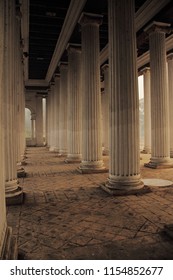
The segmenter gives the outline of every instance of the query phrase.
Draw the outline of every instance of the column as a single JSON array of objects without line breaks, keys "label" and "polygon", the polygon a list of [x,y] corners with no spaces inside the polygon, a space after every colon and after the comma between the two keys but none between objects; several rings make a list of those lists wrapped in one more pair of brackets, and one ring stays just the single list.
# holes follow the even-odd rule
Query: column
[{"label": "column", "polygon": [[82,161],[79,170],[82,173],[86,173],[105,172],[106,170],[102,158],[102,150],[101,127],[101,105],[100,82],[99,52],[99,26],[102,22],[102,16],[94,14],[83,13],[80,18],[79,22],[81,26],[82,38]]},{"label": "column", "polygon": [[81,127],[82,111],[81,100],[82,102],[81,95],[81,49],[80,45],[77,45],[69,44],[67,48],[68,54],[68,99],[67,122],[67,148],[68,152],[67,157],[65,161],[68,163],[77,162],[81,162]]},{"label": "column", "polygon": [[60,63],[59,67],[60,71],[60,102],[59,121],[59,148],[60,146],[59,152],[59,156],[63,156],[67,155],[67,100],[68,86],[67,88],[68,82],[68,65],[65,63]]},{"label": "column", "polygon": [[32,145],[35,146],[36,144],[36,139],[35,128],[35,124],[36,114],[35,113],[31,113],[31,130],[32,136],[31,134],[32,140]]},{"label": "column", "polygon": [[126,195],[138,192],[144,185],[141,180],[140,173],[139,137],[139,110],[138,87],[137,77],[136,56],[136,39],[134,19],[135,19],[135,15],[134,0],[109,0],[108,3],[109,29],[109,56],[110,78],[110,156],[109,177],[107,182],[102,187],[104,190],[113,195]]},{"label": "column", "polygon": [[36,99],[36,145],[39,146],[43,146],[43,115],[42,100],[42,96],[38,96],[37,94]]},{"label": "column", "polygon": [[46,132],[47,146],[49,149],[50,145],[50,89],[48,89],[48,94],[46,100]]},{"label": "column", "polygon": [[59,143],[59,119],[60,103],[60,76],[59,74],[55,74],[54,81],[55,79],[54,96],[54,132],[55,130],[54,139],[54,151],[59,153],[59,148],[60,150]]},{"label": "column", "polygon": [[102,67],[102,69],[104,76],[104,91],[102,94],[102,112],[103,118],[102,125],[103,145],[104,143],[103,155],[108,155],[109,153],[109,66],[110,65],[106,64]]},{"label": "column", "polygon": [[150,57],[151,81],[151,126],[152,130],[151,135],[151,158],[149,163],[145,164],[146,167],[156,168],[159,167],[171,167],[172,164],[170,160],[170,145],[169,122],[169,111],[168,92],[167,79],[166,58],[165,37],[166,29],[171,25],[157,22],[153,22],[152,24],[148,26],[145,30],[149,35]]},{"label": "column", "polygon": [[147,154],[150,153],[151,153],[151,99],[150,82],[150,68],[146,67],[141,72],[143,73],[144,83],[144,148],[142,152]]},{"label": "column", "polygon": [[[7,1],[6,4],[6,17],[5,15],[6,23],[5,53],[4,86],[5,97],[4,100],[5,104],[4,105],[5,114],[4,112],[5,130],[5,181],[6,205],[19,204],[23,202],[23,193],[21,188],[17,179],[17,165],[16,167],[17,159],[17,143],[18,137],[16,132],[17,124],[16,104],[17,104],[16,96],[15,77],[15,70],[14,72],[16,54],[14,46],[16,42],[15,38],[17,33],[16,30],[15,4],[13,1],[12,1]],[[20,38],[17,39],[20,40]]]},{"label": "column", "polygon": [[53,152],[55,151],[55,147],[56,143],[55,144],[56,139],[55,134],[55,83],[53,82],[51,82],[50,87],[50,105],[49,103],[50,109],[50,124],[49,122],[50,128],[50,140],[49,151]]},{"label": "column", "polygon": [[170,157],[173,158],[173,108],[172,110],[173,106],[173,53],[171,53],[167,56],[168,66],[168,82],[169,98],[169,113],[170,129]]},{"label": "column", "polygon": [[5,12],[5,5],[8,2],[4,0],[0,0],[0,66],[1,64],[0,71],[0,156],[1,160],[0,175],[0,260],[18,259],[17,258],[17,250],[16,241],[12,235],[12,229],[7,226],[6,216],[5,195],[5,159],[5,147],[4,138],[5,130],[4,117],[3,115],[5,107],[4,101],[5,93],[4,88],[5,78],[4,67],[5,33],[5,19],[7,14]]}]

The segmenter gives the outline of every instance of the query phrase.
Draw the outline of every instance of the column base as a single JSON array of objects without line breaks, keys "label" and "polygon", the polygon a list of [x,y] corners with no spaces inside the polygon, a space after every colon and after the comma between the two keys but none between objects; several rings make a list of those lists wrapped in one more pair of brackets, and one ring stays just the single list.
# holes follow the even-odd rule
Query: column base
[{"label": "column base", "polygon": [[104,173],[108,172],[108,170],[104,165],[102,159],[101,161],[97,161],[93,162],[95,161],[90,162],[86,161],[82,161],[82,162],[79,168],[77,169],[80,173],[85,174],[100,173]]},{"label": "column base", "polygon": [[59,149],[55,147],[51,146],[50,148],[49,146],[49,151],[52,152],[59,152]]},{"label": "column base", "polygon": [[5,183],[5,192],[6,204],[7,206],[14,205],[22,204],[23,203],[23,199],[24,197],[22,188],[20,187],[17,180],[12,180],[14,181],[9,181]]},{"label": "column base", "polygon": [[15,237],[13,236],[12,235],[12,229],[11,227],[7,227],[4,240],[4,246],[3,244],[1,259],[4,260],[17,260],[18,256],[17,242]]},{"label": "column base", "polygon": [[68,154],[66,160],[65,158],[65,163],[80,163],[81,161],[81,154]]},{"label": "column base", "polygon": [[168,168],[173,168],[173,161],[171,160],[170,159],[170,158],[165,159],[161,159],[151,158],[150,162],[146,163],[144,163],[144,167],[146,167],[154,169],[161,168],[159,169]]},{"label": "column base", "polygon": [[103,157],[104,156],[108,156],[109,154],[109,150],[104,149],[102,152]]},{"label": "column base", "polygon": [[170,158],[173,158],[173,151],[170,151]]},{"label": "column base", "polygon": [[67,155],[67,151],[65,151],[59,150],[59,153],[56,155],[59,157],[66,157]]},{"label": "column base", "polygon": [[139,183],[128,182],[126,185],[125,182],[122,183],[118,182],[114,183],[116,184],[110,183],[109,181],[104,184],[101,184],[100,187],[106,192],[111,195],[119,196],[134,195],[139,194],[143,194],[149,192],[151,192],[150,191],[149,187],[143,185],[145,184],[141,181],[137,182]]},{"label": "column base", "polygon": [[139,153],[146,154],[151,154],[151,150],[146,150],[145,148]]},{"label": "column base", "polygon": [[17,169],[17,178],[25,178],[26,177],[26,173],[24,169],[25,168],[20,167],[22,168]]}]

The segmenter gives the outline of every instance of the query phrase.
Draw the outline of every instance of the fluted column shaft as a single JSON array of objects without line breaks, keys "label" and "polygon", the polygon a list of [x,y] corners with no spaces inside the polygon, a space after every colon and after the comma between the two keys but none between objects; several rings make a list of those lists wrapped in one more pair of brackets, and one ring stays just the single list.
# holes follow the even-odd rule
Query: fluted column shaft
[{"label": "fluted column shaft", "polygon": [[110,57],[109,61],[110,73],[110,160],[109,179],[105,186],[105,190],[112,194],[127,194],[133,192],[137,192],[143,185],[140,178],[139,136],[139,111],[138,88],[137,79],[135,30],[134,21],[135,17],[134,0],[108,0],[109,30],[109,53]]},{"label": "fluted column shaft", "polygon": [[81,24],[82,40],[82,162],[80,166],[80,171],[84,173],[97,172],[101,172],[106,170],[103,164],[102,155],[101,127],[101,105],[100,82],[99,52],[99,26],[102,22],[102,16],[93,14],[85,14],[85,13],[81,15],[79,22]]},{"label": "fluted column shaft", "polygon": [[144,152],[147,153],[151,153],[151,92],[150,87],[151,89],[150,82],[150,68],[146,68],[143,70],[144,86]]},{"label": "fluted column shaft", "polygon": [[4,101],[3,103],[4,97],[4,46],[5,42],[4,38],[5,34],[5,22],[4,17],[5,19],[5,15],[4,11],[5,9],[4,5],[6,1],[0,0],[0,66],[1,64],[0,71],[0,156],[1,160],[0,177],[0,211],[1,215],[0,222],[0,259],[4,258],[2,257],[3,252],[3,248],[5,240],[5,233],[7,228],[6,219],[5,195],[5,180],[4,176],[5,168],[4,153],[5,149],[4,138],[4,121],[3,117],[4,107]]},{"label": "fluted column shaft", "polygon": [[4,82],[5,100],[5,113],[4,117],[5,123],[5,150],[6,154],[5,161],[5,174],[6,182],[5,186],[6,196],[6,204],[12,204],[21,203],[23,198],[22,190],[19,186],[17,178],[17,165],[16,167],[17,159],[17,144],[18,136],[16,132],[17,122],[17,103],[16,80],[16,72],[14,71],[16,63],[16,50],[14,46],[17,42],[16,35],[18,39],[18,43],[20,42],[20,38],[15,34],[18,34],[17,29],[16,17],[15,12],[15,2],[11,1],[6,1],[6,27],[5,50],[5,78]]},{"label": "fluted column shaft", "polygon": [[35,117],[36,119],[35,114],[32,114],[31,117],[31,129],[32,133],[31,138],[32,136],[32,141],[34,144],[35,140],[35,135],[36,137],[35,132]]},{"label": "fluted column shaft", "polygon": [[169,127],[169,112],[168,93],[167,80],[166,59],[165,36],[165,30],[162,28],[166,28],[168,25],[163,26],[163,24],[159,25],[154,23],[152,26],[148,27],[147,31],[149,34],[150,58],[151,80],[151,126],[152,130],[151,135],[151,164],[160,165],[169,163],[170,159],[170,150]]},{"label": "fluted column shaft", "polygon": [[104,144],[103,155],[108,155],[109,153],[109,68],[108,64],[105,64],[102,68],[104,75],[104,93],[102,93],[102,114],[103,118],[102,122],[102,126],[103,144]]},{"label": "fluted column shaft", "polygon": [[49,149],[51,152],[55,151],[55,144],[56,140],[55,131],[55,84],[56,83],[52,82],[50,88],[50,97],[49,95],[50,99],[50,145]]},{"label": "fluted column shaft", "polygon": [[82,102],[81,95],[81,50],[80,46],[74,45],[69,45],[67,49],[68,53],[68,107],[67,132],[67,145],[68,153],[67,157],[66,162],[80,162],[81,160],[81,125],[82,113],[81,100]]},{"label": "fluted column shaft", "polygon": [[37,146],[43,146],[43,111],[42,96],[36,96],[36,142]]},{"label": "fluted column shaft", "polygon": [[55,77],[55,81],[54,96],[54,124],[55,136],[54,134],[55,139],[54,144],[55,142],[55,151],[58,152],[59,152],[60,147],[59,144],[59,119],[60,103],[60,75],[56,75]]},{"label": "fluted column shaft", "polygon": [[68,86],[68,66],[65,64],[61,63],[59,69],[60,67],[60,102],[59,121],[59,147],[60,147],[59,151],[59,155],[63,155],[62,156],[67,154],[67,104]]},{"label": "fluted column shaft", "polygon": [[46,131],[47,137],[46,135],[47,142],[47,146],[50,147],[50,89],[48,92],[48,95],[46,99]]},{"label": "fluted column shaft", "polygon": [[170,155],[171,159],[173,156],[173,108],[172,110],[173,106],[173,53],[172,53],[167,56],[168,65],[168,81],[169,97],[169,113],[170,129]]}]

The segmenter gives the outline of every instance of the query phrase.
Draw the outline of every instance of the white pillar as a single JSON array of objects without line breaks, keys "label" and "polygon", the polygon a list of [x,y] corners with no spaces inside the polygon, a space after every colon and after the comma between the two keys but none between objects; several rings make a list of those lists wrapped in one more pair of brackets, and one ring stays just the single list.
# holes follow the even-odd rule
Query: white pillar
[{"label": "white pillar", "polygon": [[67,48],[68,54],[68,108],[67,112],[68,116],[67,123],[67,148],[68,152],[67,157],[65,161],[68,163],[75,162],[80,162],[81,160],[81,121],[82,117],[81,90],[81,47],[78,45],[69,44]]},{"label": "white pillar", "polygon": [[5,195],[5,156],[5,145],[4,140],[5,128],[4,117],[5,103],[4,105],[5,90],[4,86],[5,80],[4,62],[5,64],[6,62],[4,58],[5,48],[5,19],[7,15],[5,12],[5,5],[8,2],[4,0],[0,0],[0,66],[1,64],[0,71],[0,157],[1,161],[0,174],[0,260],[18,259],[17,258],[17,250],[16,241],[12,236],[12,229],[7,226],[6,216]]},{"label": "white pillar", "polygon": [[43,146],[43,111],[42,100],[42,96],[38,96],[37,94],[36,99],[36,145],[39,146]]},{"label": "white pillar", "polygon": [[102,150],[101,127],[101,105],[100,82],[100,76],[99,53],[99,26],[102,22],[102,16],[100,15],[91,14],[83,13],[80,18],[79,22],[81,26],[82,38],[82,161],[80,166],[79,171],[83,173],[104,172],[106,171],[102,158]]},{"label": "white pillar", "polygon": [[46,100],[46,135],[47,143],[47,147],[50,148],[50,90],[49,88],[48,93]]},{"label": "white pillar", "polygon": [[109,153],[109,65],[107,64],[105,64],[102,68],[104,76],[104,91],[102,94],[102,114],[103,118],[102,125],[103,145],[104,143],[103,155],[108,155]]},{"label": "white pillar", "polygon": [[[5,174],[6,184],[5,182],[6,201],[7,205],[23,203],[23,193],[17,179],[17,165],[16,167],[17,159],[17,143],[18,137],[16,132],[17,124],[17,110],[16,112],[17,100],[16,96],[17,94],[15,84],[15,71],[14,71],[16,55],[14,45],[16,42],[15,38],[16,34],[16,25],[15,6],[15,2],[11,1],[6,1],[6,13],[5,17],[6,21],[6,27],[5,50],[5,67],[4,71],[5,75],[4,80],[5,102],[4,106],[5,110],[4,118],[5,124]],[[20,38],[17,39],[20,41]]]},{"label": "white pillar", "polygon": [[151,153],[151,92],[150,87],[151,89],[150,82],[150,68],[146,67],[141,72],[143,73],[144,83],[144,148],[142,152],[145,153]]},{"label": "white pillar", "polygon": [[167,78],[166,59],[165,36],[166,28],[170,26],[169,24],[165,24],[156,22],[154,22],[144,30],[149,33],[150,57],[151,81],[151,125],[152,129],[151,136],[151,158],[149,163],[145,164],[145,166],[150,167],[167,166],[171,166],[170,156],[169,121],[169,112],[168,91]]},{"label": "white pillar", "polygon": [[59,143],[59,119],[60,103],[60,75],[58,74],[56,74],[54,78],[55,82],[54,93],[54,127],[55,133],[54,135],[55,139],[54,143],[55,147],[54,146],[54,151],[59,153],[60,148]]},{"label": "white pillar", "polygon": [[60,71],[60,102],[59,121],[59,148],[60,146],[59,152],[59,156],[65,156],[67,153],[67,103],[68,85],[68,65],[64,63],[60,63],[59,67]]},{"label": "white pillar", "polygon": [[173,158],[173,53],[171,53],[167,56],[168,66],[168,81],[169,97],[169,113],[170,129],[170,157]]},{"label": "white pillar", "polygon": [[49,151],[54,152],[55,150],[56,141],[55,130],[55,108],[56,110],[55,105],[55,83],[53,82],[51,82],[50,89],[50,96],[49,94],[50,101],[50,105],[49,103],[50,109],[50,116],[49,114],[50,122],[49,124],[50,128],[50,140]]},{"label": "white pillar", "polygon": [[109,29],[109,56],[110,78],[110,165],[108,182],[102,186],[104,190],[111,194],[120,195],[135,193],[139,191],[144,185],[141,181],[140,172],[139,138],[139,110],[138,87],[137,78],[136,55],[136,48],[135,15],[134,0],[109,0],[108,3]]}]

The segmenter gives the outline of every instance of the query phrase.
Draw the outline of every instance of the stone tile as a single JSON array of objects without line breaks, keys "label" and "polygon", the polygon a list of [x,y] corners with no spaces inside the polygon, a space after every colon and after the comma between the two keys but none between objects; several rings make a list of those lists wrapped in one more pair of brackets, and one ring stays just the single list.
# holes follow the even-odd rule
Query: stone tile
[{"label": "stone tile", "polygon": [[[39,148],[27,148],[27,164],[25,168],[28,176],[20,181],[26,194],[24,204],[19,206],[11,206],[7,208],[7,217],[9,226],[12,226],[14,233],[18,240],[19,251],[24,255],[24,259],[172,259],[173,255],[173,242],[162,232],[164,225],[172,223],[173,203],[173,188],[152,188],[152,192],[141,196],[135,195],[124,197],[113,197],[102,191],[99,184],[107,180],[108,174],[79,174],[76,170],[79,164],[64,164],[64,158],[58,158],[54,153],[50,153],[45,147]],[[141,172],[142,178],[153,178],[158,179],[173,180],[172,170],[165,169],[153,170],[143,167],[143,163],[147,159],[147,155],[142,155],[141,166]],[[108,157],[104,157],[105,165],[108,168],[109,161]]]}]

